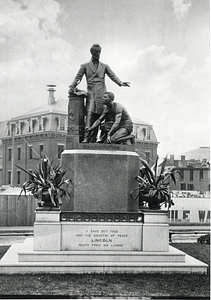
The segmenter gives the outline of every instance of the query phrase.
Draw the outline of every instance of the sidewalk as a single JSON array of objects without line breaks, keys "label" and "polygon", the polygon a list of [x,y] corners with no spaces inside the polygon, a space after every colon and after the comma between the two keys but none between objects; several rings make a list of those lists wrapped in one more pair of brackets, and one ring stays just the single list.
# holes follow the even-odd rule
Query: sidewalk
[{"label": "sidewalk", "polygon": [[5,227],[0,227],[0,236],[7,235],[32,235],[34,231],[34,226],[7,226]]},{"label": "sidewalk", "polygon": [[34,227],[32,226],[13,226],[9,227],[0,227],[0,246],[9,246],[13,244],[14,243],[23,243],[26,238],[33,237],[34,231]]}]

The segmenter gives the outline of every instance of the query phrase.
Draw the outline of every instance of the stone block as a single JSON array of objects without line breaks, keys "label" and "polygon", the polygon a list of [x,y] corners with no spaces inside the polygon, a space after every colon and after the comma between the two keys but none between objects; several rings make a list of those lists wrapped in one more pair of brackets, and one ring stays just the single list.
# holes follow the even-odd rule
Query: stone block
[{"label": "stone block", "polygon": [[35,220],[37,222],[59,222],[60,220],[60,212],[61,212],[59,208],[46,208],[42,207],[44,208],[38,208],[36,209]]},{"label": "stone block", "polygon": [[35,222],[34,227],[34,239],[33,250],[36,251],[40,251],[45,250],[43,251],[61,250],[61,225],[58,221],[58,223],[52,223],[54,222],[49,223],[45,222]]},{"label": "stone block", "polygon": [[144,215],[144,223],[163,224],[167,224],[168,222],[168,212],[164,210],[142,209],[141,211]]},{"label": "stone block", "polygon": [[131,199],[130,194],[133,189],[137,187],[137,184],[134,178],[138,175],[139,167],[139,157],[137,153],[132,151],[90,150],[79,149],[75,150],[65,150],[62,154],[62,164],[67,171],[66,176],[71,178],[73,182],[73,187],[71,193],[71,199],[67,199],[63,201],[62,210],[82,211],[91,212],[131,212],[138,211],[138,202]]},{"label": "stone block", "polygon": [[101,222],[103,223],[95,222],[86,223],[82,222],[63,222],[62,225],[62,244],[61,249],[64,251],[72,250],[71,251],[77,250],[81,251],[94,251],[93,256],[95,251],[112,251],[116,250],[121,251],[141,251],[142,233],[142,223],[115,223]]},{"label": "stone block", "polygon": [[168,252],[169,250],[169,228],[168,224],[160,224],[155,226],[154,224],[143,224],[143,232],[142,234],[143,236],[142,251],[149,252]]},{"label": "stone block", "polygon": [[169,250],[169,232],[168,217],[168,213],[167,211],[146,209],[141,211],[143,213],[144,217],[143,232],[143,236],[142,251],[157,252],[168,252]]}]

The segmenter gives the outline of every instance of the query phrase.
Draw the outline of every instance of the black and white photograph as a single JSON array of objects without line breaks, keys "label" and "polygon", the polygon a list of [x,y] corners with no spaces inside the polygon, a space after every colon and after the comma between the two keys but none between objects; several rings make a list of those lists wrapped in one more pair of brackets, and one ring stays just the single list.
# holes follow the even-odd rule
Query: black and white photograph
[{"label": "black and white photograph", "polygon": [[5,299],[210,299],[210,0],[0,0],[0,219],[0,298]]}]

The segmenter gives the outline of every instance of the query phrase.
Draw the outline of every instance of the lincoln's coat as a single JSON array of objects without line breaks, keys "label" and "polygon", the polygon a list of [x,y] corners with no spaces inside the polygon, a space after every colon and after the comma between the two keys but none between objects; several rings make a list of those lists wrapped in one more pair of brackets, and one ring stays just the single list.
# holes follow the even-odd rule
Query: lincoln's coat
[{"label": "lincoln's coat", "polygon": [[106,90],[105,81],[105,75],[107,74],[110,78],[113,81],[120,86],[121,86],[121,81],[110,68],[108,65],[103,63],[99,61],[98,67],[96,68],[92,60],[89,62],[81,65],[80,69],[77,74],[72,84],[71,85],[72,88],[74,88],[81,82],[82,78],[85,74],[87,82],[87,88],[88,96],[86,105],[87,111],[87,112],[91,112],[99,114],[102,114],[104,107],[102,103],[102,99],[103,95]]}]

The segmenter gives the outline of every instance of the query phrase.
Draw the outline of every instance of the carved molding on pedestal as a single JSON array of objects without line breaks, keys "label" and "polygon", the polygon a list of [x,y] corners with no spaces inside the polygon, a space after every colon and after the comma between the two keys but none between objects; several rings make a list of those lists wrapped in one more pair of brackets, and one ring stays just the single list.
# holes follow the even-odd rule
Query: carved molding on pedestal
[{"label": "carved molding on pedestal", "polygon": [[143,213],[99,213],[73,212],[64,212],[66,211],[60,213],[60,221],[75,222],[142,222],[143,224]]}]

